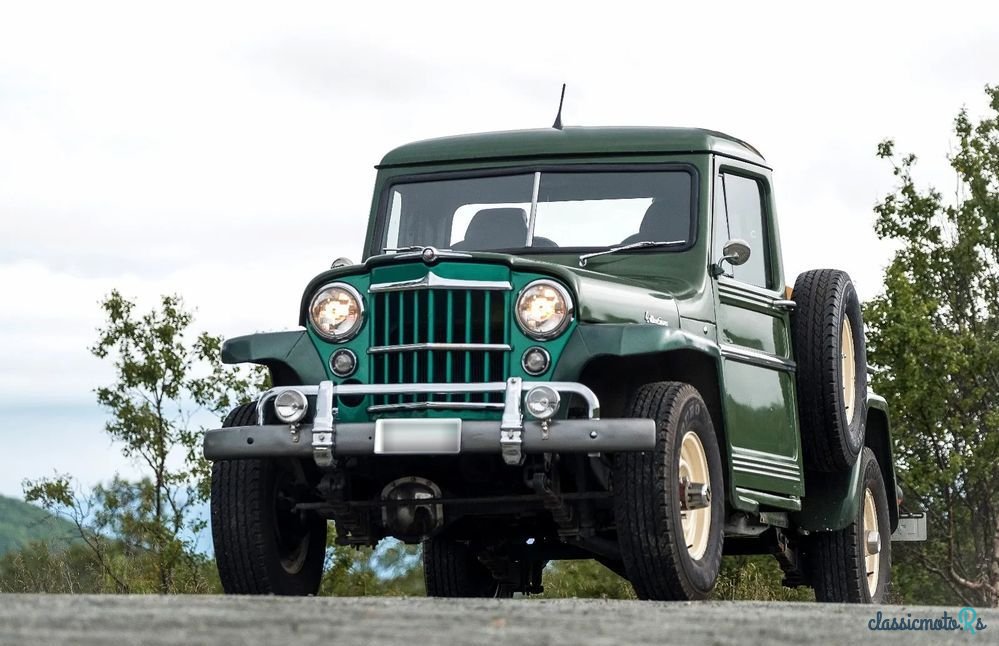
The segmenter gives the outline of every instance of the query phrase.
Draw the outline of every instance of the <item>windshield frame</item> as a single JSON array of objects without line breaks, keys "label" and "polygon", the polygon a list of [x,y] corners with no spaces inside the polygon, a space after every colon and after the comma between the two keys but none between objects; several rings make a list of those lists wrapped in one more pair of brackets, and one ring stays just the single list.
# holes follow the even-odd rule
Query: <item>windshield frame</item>
[{"label": "windshield frame", "polygon": [[[637,249],[622,252],[643,254],[654,253],[681,253],[689,250],[697,244],[699,235],[698,217],[701,196],[700,173],[696,165],[686,161],[675,162],[550,164],[521,165],[405,174],[390,177],[381,190],[376,211],[376,216],[367,257],[390,253],[385,251],[389,227],[391,195],[396,185],[436,181],[554,173],[635,172],[680,171],[688,173],[691,179],[690,211],[689,215],[690,231],[686,244],[668,247]],[[572,254],[577,256],[582,253],[608,249],[620,243],[596,246],[548,247],[521,247],[489,251],[488,253],[500,253],[519,256]]]}]

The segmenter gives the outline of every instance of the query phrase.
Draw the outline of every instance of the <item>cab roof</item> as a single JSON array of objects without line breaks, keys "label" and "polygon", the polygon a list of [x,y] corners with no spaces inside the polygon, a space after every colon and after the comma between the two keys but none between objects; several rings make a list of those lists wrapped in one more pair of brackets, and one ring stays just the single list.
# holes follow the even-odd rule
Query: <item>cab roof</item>
[{"label": "cab roof", "polygon": [[483,160],[510,160],[567,156],[713,152],[766,166],[765,158],[754,147],[743,141],[720,132],[697,128],[661,127],[566,127],[560,130],[552,128],[468,134],[430,139],[409,143],[396,148],[385,155],[378,168]]}]

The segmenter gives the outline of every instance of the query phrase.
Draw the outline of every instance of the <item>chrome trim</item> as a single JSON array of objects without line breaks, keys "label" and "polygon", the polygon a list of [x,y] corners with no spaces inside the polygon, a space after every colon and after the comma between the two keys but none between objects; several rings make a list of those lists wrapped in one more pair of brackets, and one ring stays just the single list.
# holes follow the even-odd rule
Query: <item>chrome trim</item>
[{"label": "chrome trim", "polygon": [[721,355],[725,358],[741,363],[782,371],[794,373],[796,369],[796,362],[765,352],[731,344],[720,344]]},{"label": "chrome trim", "polygon": [[505,384],[505,405],[500,426],[501,440],[500,438],[501,454],[504,462],[509,465],[519,465],[523,463],[524,459],[522,448],[523,418],[521,407],[523,396],[523,383],[521,379],[516,377],[510,377]]},{"label": "chrome trim", "polygon": [[793,476],[796,478],[800,476],[800,471],[796,469],[772,466],[756,462],[751,462],[740,458],[732,457],[732,463],[733,467],[741,467],[743,471],[752,470],[762,472],[767,472],[767,474],[778,474],[786,476]]},{"label": "chrome trim", "polygon": [[511,291],[513,287],[509,281],[485,281],[443,278],[430,271],[420,279],[373,284],[369,288],[369,293],[382,293],[386,292],[431,289],[455,289],[501,291]]},{"label": "chrome trim", "polygon": [[[411,251],[409,247],[400,253],[387,253],[395,259],[400,260],[420,259],[424,260],[423,254],[427,247],[418,246],[414,246]],[[435,249],[435,256],[434,261],[444,258],[472,258],[471,254],[445,249]],[[388,252],[392,250],[384,250]]]},{"label": "chrome trim", "polygon": [[417,343],[415,344],[406,344],[382,346],[373,346],[368,349],[368,354],[377,354],[429,350],[468,351],[509,351],[513,348],[507,344],[479,344],[457,343]]},{"label": "chrome trim", "polygon": [[[551,366],[551,355],[546,349],[540,346],[531,346],[522,354],[521,361],[522,369],[528,374],[532,376],[538,376],[544,374]],[[528,369],[526,365],[526,357],[529,352],[535,351],[536,350],[542,351],[546,358],[546,364],[544,369],[540,371],[534,372]]]},{"label": "chrome trim", "polygon": [[[466,383],[453,384],[447,383],[361,384],[335,385],[329,381],[322,381],[319,386],[293,386],[275,387],[263,393],[258,400],[258,426],[263,424],[263,407],[268,400],[283,390],[291,388],[301,390],[305,395],[317,395],[317,411],[315,424],[319,425],[321,418],[329,417],[332,421],[337,412],[332,403],[337,395],[349,396],[415,394],[462,394],[495,393],[507,391],[507,382],[500,381],[496,382]],[[562,393],[570,393],[582,397],[588,406],[588,419],[600,419],[600,403],[595,393],[585,385],[575,382],[551,381],[522,381],[523,387],[528,388],[535,385],[546,385]],[[327,394],[321,394],[320,390],[325,387],[329,388]],[[333,427],[331,421],[329,426],[320,426],[320,429]],[[328,411],[324,417],[324,407],[328,404]]]},{"label": "chrome trim", "polygon": [[501,403],[475,402],[456,402],[429,401],[425,402],[409,402],[405,403],[372,405],[367,408],[367,412],[373,414],[396,411],[437,410],[503,410],[505,405]]},{"label": "chrome trim", "polygon": [[[518,326],[524,334],[533,339],[541,341],[549,340],[557,337],[569,327],[574,317],[574,304],[571,296],[567,289],[559,282],[548,279],[539,279],[528,284],[519,292],[514,304],[514,318]],[[547,285],[552,287],[562,295],[566,304],[566,315],[559,327],[547,333],[543,334],[528,330],[521,320],[520,315],[520,302],[526,292],[533,287],[540,285]]]},{"label": "chrome trim", "polygon": [[526,247],[533,247],[534,234],[536,223],[536,219],[540,185],[541,179],[541,172],[539,171],[534,173],[534,179],[532,193],[532,199],[528,222],[528,230],[526,243]]},{"label": "chrome trim", "polygon": [[786,311],[792,311],[796,309],[797,305],[794,300],[786,299],[777,299],[772,302],[773,308]]},{"label": "chrome trim", "polygon": [[732,453],[733,457],[740,457],[749,460],[756,460],[764,462],[772,462],[778,465],[786,465],[798,468],[798,462],[797,458],[736,446],[732,446]]},{"label": "chrome trim", "polygon": [[[356,288],[346,283],[340,282],[333,282],[324,285],[317,290],[310,301],[309,310],[309,320],[314,331],[322,338],[329,341],[339,343],[353,338],[363,326],[365,319],[365,307],[363,298]],[[345,333],[336,335],[332,334],[328,334],[320,330],[313,319],[312,312],[316,299],[325,291],[332,288],[337,288],[346,291],[354,297],[358,304],[359,315],[355,326]]]},{"label": "chrome trim", "polygon": [[335,448],[335,428],[337,409],[333,406],[335,386],[331,381],[322,381],[317,388],[317,412],[313,423],[312,446],[313,458],[318,467],[328,467],[332,465]]},{"label": "chrome trim", "polygon": [[[335,375],[342,378],[346,378],[355,373],[358,367],[358,359],[355,353],[348,348],[340,348],[331,355],[329,361],[330,370]],[[342,354],[349,354],[353,359],[353,366],[351,370],[345,373],[338,372],[335,368],[335,358]]]},{"label": "chrome trim", "polygon": [[792,476],[760,471],[737,466],[733,466],[733,471],[735,471],[754,475],[771,477],[796,482],[800,482],[800,476]]}]

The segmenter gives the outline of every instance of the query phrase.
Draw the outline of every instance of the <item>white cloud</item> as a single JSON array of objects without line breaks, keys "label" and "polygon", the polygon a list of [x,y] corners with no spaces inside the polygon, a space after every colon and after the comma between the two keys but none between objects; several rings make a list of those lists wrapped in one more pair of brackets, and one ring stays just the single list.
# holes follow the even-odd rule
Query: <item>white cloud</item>
[{"label": "white cloud", "polygon": [[[923,157],[919,176],[945,190],[954,183],[945,161],[953,115],[963,105],[980,112],[984,84],[999,81],[999,6],[990,4],[846,3],[825,4],[669,3],[382,3],[351,7],[336,4],[176,3],[159,11],[136,3],[0,3],[0,420],[13,402],[86,404],[111,371],[86,353],[101,319],[96,302],[114,287],[150,306],[161,293],[180,292],[198,311],[197,327],[228,335],[295,325],[301,288],[335,256],[359,257],[376,163],[389,148],[414,139],[472,131],[548,126],[554,115],[559,85],[568,81],[565,122],[586,125],[696,125],[728,131],[757,145],[774,165],[788,279],[809,266],[840,266],[854,274],[864,298],[876,294],[890,247],[873,239],[871,206],[894,184],[887,166],[872,158],[877,142],[888,135]],[[32,453],[3,466],[29,474],[46,471],[47,457]],[[99,430],[82,431],[97,446],[104,446]]]}]

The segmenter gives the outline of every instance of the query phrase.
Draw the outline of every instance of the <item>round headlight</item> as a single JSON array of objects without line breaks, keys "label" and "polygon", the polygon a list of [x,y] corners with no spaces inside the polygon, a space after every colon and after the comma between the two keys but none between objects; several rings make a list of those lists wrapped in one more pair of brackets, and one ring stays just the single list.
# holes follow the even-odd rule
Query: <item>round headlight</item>
[{"label": "round headlight", "polygon": [[324,338],[334,341],[341,341],[351,338],[359,329],[363,321],[363,304],[359,293],[351,286],[344,283],[332,283],[321,288],[312,299],[310,306],[310,316],[312,324],[318,334]]},{"label": "round headlight", "polygon": [[296,423],[302,419],[308,410],[308,402],[306,397],[301,391],[293,389],[281,391],[274,399],[274,411],[279,420],[286,423]]},{"label": "round headlight", "polygon": [[519,327],[529,336],[536,339],[547,339],[555,337],[565,330],[572,318],[573,307],[570,295],[562,285],[550,280],[539,280],[531,283],[521,291],[516,303],[516,317]]},{"label": "round headlight", "polygon": [[558,412],[560,405],[560,397],[559,392],[549,386],[541,385],[533,388],[528,392],[525,398],[525,404],[528,412],[535,418],[541,420],[547,420],[551,418]]}]

